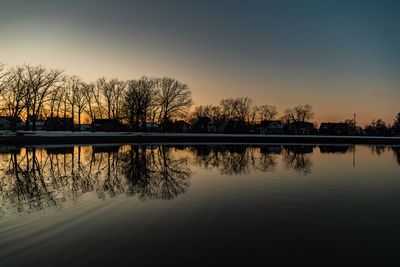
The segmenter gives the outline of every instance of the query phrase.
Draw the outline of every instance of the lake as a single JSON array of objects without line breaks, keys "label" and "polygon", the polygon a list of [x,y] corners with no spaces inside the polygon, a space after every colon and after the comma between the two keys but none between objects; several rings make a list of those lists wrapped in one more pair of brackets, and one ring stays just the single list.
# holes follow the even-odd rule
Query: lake
[{"label": "lake", "polygon": [[202,265],[239,264],[303,262],[325,265],[329,263],[362,262],[397,265],[400,234],[400,146],[298,145],[291,144],[273,145],[214,145],[106,145],[74,146],[0,147],[0,266],[166,265]]}]

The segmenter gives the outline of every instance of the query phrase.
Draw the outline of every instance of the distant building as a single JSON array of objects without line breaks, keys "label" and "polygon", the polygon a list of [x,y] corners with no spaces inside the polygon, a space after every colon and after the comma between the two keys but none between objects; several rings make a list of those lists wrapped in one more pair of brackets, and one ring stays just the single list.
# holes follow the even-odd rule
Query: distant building
[{"label": "distant building", "polygon": [[349,135],[350,131],[350,128],[348,124],[346,123],[321,123],[319,130],[319,134],[326,135]]},{"label": "distant building", "polygon": [[47,118],[47,119],[44,124],[44,129],[50,131],[68,131],[72,130],[73,124],[72,118],[65,118],[53,117],[51,118]]},{"label": "distant building", "polygon": [[241,134],[248,133],[249,129],[248,130],[248,125],[242,120],[231,120],[229,121],[228,121],[224,129],[224,132],[229,134],[230,133],[237,134]]},{"label": "distant building", "polygon": [[314,127],[313,123],[307,122],[293,122],[287,125],[287,132],[288,134],[307,135],[314,134],[316,131],[315,127]]},{"label": "distant building", "polygon": [[[14,118],[15,117],[9,116],[0,116],[0,130],[10,130],[12,126],[12,122]],[[17,129],[19,125],[20,125],[22,121],[21,121],[20,117],[16,117],[15,120],[15,124]]]},{"label": "distant building", "polygon": [[11,126],[11,121],[8,120],[4,118],[0,118],[0,130],[9,130]]},{"label": "distant building", "polygon": [[80,130],[83,131],[89,131],[93,129],[93,128],[92,124],[80,124]]},{"label": "distant building", "polygon": [[[157,123],[147,122],[146,121],[145,126],[146,131],[158,131],[159,127],[159,125]],[[141,121],[138,125],[138,127],[143,129],[143,124]]]},{"label": "distant building", "polygon": [[260,126],[260,133],[263,134],[283,134],[284,131],[283,130],[282,124],[280,120],[262,120]]},{"label": "distant building", "polygon": [[207,127],[207,131],[210,133],[217,133],[218,128],[217,127],[217,123],[213,121],[209,121],[211,122],[208,122]]},{"label": "distant building", "polygon": [[180,121],[175,121],[173,124],[173,128],[174,132],[178,132],[185,133],[189,131],[190,129],[190,125],[186,122],[182,120],[178,120]]},{"label": "distant building", "polygon": [[196,122],[194,123],[192,128],[193,132],[200,133],[207,133],[208,131],[208,125],[211,121],[210,117],[204,116],[202,117],[197,118]]},{"label": "distant building", "polygon": [[94,129],[97,131],[118,131],[122,129],[123,127],[121,123],[116,119],[95,119],[93,123],[94,125]]}]

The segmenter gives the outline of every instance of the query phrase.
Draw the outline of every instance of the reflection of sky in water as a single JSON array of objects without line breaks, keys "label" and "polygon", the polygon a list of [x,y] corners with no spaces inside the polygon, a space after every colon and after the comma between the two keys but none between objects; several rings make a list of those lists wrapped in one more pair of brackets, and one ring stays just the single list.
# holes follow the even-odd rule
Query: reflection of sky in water
[{"label": "reflection of sky in water", "polygon": [[[212,183],[218,183],[222,176],[227,176],[231,179],[239,175],[249,186],[254,182],[250,179],[257,177],[298,177],[305,176],[301,180],[320,180],[326,183],[351,182],[359,182],[365,186],[385,181],[391,177],[384,174],[398,173],[399,147],[377,146],[347,146],[321,145],[317,146],[305,145],[270,145],[254,146],[234,145],[168,146],[126,146],[101,146],[25,148],[4,147],[0,158],[1,174],[2,217],[26,213],[58,207],[73,206],[87,193],[91,192],[90,196],[102,199],[130,196],[134,196],[141,200],[162,199],[172,199],[187,192],[193,178],[193,173],[202,175],[194,175],[194,184],[202,177],[213,176]],[[357,181],[361,177],[362,181]]]},{"label": "reflection of sky in water", "polygon": [[[375,246],[361,247],[372,242],[385,243],[382,249],[389,251],[395,247],[391,245],[400,234],[398,230],[400,205],[400,180],[399,147],[377,146],[299,146],[293,145],[249,146],[146,146],[103,146],[24,148],[17,151],[13,148],[4,148],[0,157],[0,209],[0,248],[0,257],[5,264],[23,259],[21,264],[28,263],[66,263],[77,257],[87,260],[102,261],[94,256],[90,247],[105,244],[95,252],[104,254],[106,249],[119,250],[117,262],[129,262],[128,251],[135,250],[138,262],[143,262],[151,250],[154,262],[169,251],[175,249],[184,250],[186,257],[193,257],[194,248],[217,250],[223,255],[229,251],[219,248],[237,241],[237,248],[248,249],[267,238],[278,247],[289,244],[299,245],[304,249],[314,249],[316,243],[335,248],[355,249],[352,255],[360,255]],[[168,241],[168,248],[154,252],[153,247]],[[207,263],[216,255],[212,253],[202,259]],[[43,258],[42,251],[52,251],[51,255]]]}]

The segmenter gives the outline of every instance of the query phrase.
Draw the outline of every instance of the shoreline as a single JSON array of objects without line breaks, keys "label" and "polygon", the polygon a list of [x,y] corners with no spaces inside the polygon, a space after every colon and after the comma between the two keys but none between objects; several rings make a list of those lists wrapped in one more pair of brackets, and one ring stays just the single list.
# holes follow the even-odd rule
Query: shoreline
[{"label": "shoreline", "polygon": [[239,143],[243,144],[260,143],[258,144],[268,143],[272,144],[277,143],[321,144],[365,144],[396,145],[400,145],[400,137],[355,136],[335,136],[313,135],[271,135],[249,134],[218,134],[174,133],[154,133],[132,132],[45,132],[39,131],[35,132],[19,131],[17,132],[4,132],[0,137],[0,145],[21,145],[44,144],[87,144],[98,143],[96,144],[107,143],[174,143],[178,144],[183,143]]}]

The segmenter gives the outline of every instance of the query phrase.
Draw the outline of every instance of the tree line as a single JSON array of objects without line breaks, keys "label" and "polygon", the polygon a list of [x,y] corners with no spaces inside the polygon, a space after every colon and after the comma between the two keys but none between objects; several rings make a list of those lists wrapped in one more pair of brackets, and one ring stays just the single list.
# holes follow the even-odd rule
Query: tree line
[{"label": "tree line", "polygon": [[243,121],[250,125],[258,123],[262,121],[278,119],[282,120],[284,124],[296,122],[304,122],[313,118],[314,114],[312,106],[308,104],[296,106],[292,108],[287,108],[282,116],[278,117],[277,107],[272,105],[257,105],[253,104],[251,99],[247,97],[240,97],[236,98],[228,98],[220,100],[220,105],[202,105],[196,106],[189,119],[192,123],[202,117],[207,117],[214,121],[223,121],[238,120]]},{"label": "tree line", "polygon": [[[162,130],[166,129],[172,121],[180,119],[189,122],[193,125],[206,118],[210,121],[218,123],[233,121],[240,121],[249,126],[265,121],[280,119],[284,125],[298,122],[303,123],[313,119],[314,113],[312,106],[308,104],[295,106],[287,109],[279,116],[276,105],[255,105],[249,97],[223,98],[218,105],[198,105],[190,112],[193,103],[191,89],[186,85],[173,78],[166,77],[160,78],[144,76],[138,79],[126,80],[100,78],[95,82],[87,83],[77,76],[66,75],[63,71],[55,69],[49,69],[41,65],[36,66],[26,65],[7,68],[0,64],[0,115],[11,118],[10,129],[16,130],[19,119],[25,122],[26,129],[36,130],[36,122],[51,118],[70,118],[73,124],[77,124],[77,129],[80,129],[82,119],[94,125],[95,119],[107,119],[128,125],[132,130],[141,128],[146,131],[146,122],[160,125]],[[363,129],[367,135],[381,135],[400,134],[400,112],[395,119],[393,125],[387,124],[380,119],[373,121]],[[351,127],[357,128],[353,119],[343,121]]]},{"label": "tree line", "polygon": [[98,119],[108,119],[127,123],[132,127],[138,127],[139,123],[156,122],[163,125],[173,118],[185,117],[193,103],[190,90],[187,85],[169,77],[157,78],[151,78],[144,76],[139,79],[126,81],[114,79],[99,78],[95,83],[87,83],[77,76],[68,76],[62,71],[55,69],[48,69],[40,65],[36,66],[26,65],[6,68],[1,64],[0,69],[0,111],[2,116],[7,116],[11,118],[11,129],[15,131],[17,122],[21,119],[26,122],[26,128],[30,123],[32,130],[36,130],[36,122],[48,118],[69,118],[80,127],[82,118],[87,117],[91,123]]}]

